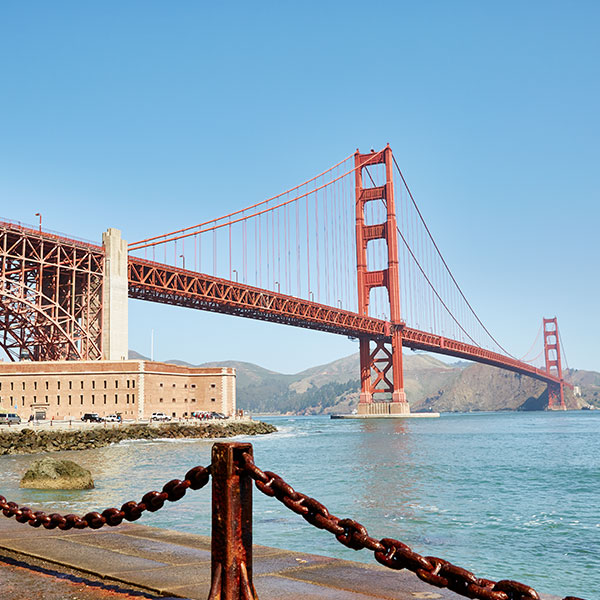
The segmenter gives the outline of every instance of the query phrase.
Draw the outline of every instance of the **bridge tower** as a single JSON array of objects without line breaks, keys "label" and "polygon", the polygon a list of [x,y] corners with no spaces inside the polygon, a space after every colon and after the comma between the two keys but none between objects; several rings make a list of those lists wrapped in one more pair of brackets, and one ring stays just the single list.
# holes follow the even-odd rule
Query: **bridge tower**
[{"label": "bridge tower", "polygon": [[545,357],[546,372],[559,378],[561,383],[548,383],[548,410],[554,410],[559,409],[566,410],[564,398],[564,389],[561,359],[560,346],[558,334],[557,317],[549,319],[543,319],[544,349]]},{"label": "bridge tower", "polygon": [[[360,337],[361,388],[358,414],[406,414],[410,412],[403,385],[402,344],[402,333],[404,325],[401,317],[396,216],[394,198],[392,151],[389,144],[381,152],[365,154],[355,153],[356,212],[356,229],[358,308],[359,314],[368,316],[371,289],[381,287],[387,289],[390,307],[390,321],[387,325],[388,333],[391,337],[391,345],[383,340]],[[369,242],[384,239],[387,246],[387,268],[379,270],[368,270],[367,249]],[[365,207],[370,202],[383,202],[386,207],[386,222],[366,225],[365,220]],[[364,170],[379,163],[385,165],[385,183],[380,186],[365,187]],[[372,396],[385,393],[392,396],[390,402],[376,402]]]}]

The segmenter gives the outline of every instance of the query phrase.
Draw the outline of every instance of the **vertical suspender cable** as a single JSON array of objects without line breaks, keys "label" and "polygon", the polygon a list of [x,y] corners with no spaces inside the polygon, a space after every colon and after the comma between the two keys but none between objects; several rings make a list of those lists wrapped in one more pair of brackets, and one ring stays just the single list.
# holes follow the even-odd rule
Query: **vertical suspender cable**
[{"label": "vertical suspender cable", "polygon": [[243,242],[242,255],[242,278],[244,283],[247,283],[247,219],[244,213],[244,219],[242,223]]},{"label": "vertical suspender cable", "polygon": [[310,229],[309,224],[309,195],[310,194],[306,193],[305,198],[306,220],[306,253],[307,275],[307,289],[308,299],[310,300],[311,285],[310,276],[310,261],[309,238],[309,233]]},{"label": "vertical suspender cable", "polygon": [[258,215],[258,249],[259,251],[258,258],[259,286],[262,287],[262,215]]},{"label": "vertical suspender cable", "polygon": [[343,191],[342,179],[338,179],[339,218],[337,224],[339,244],[339,282],[338,299],[342,300],[344,296],[345,274],[344,245],[343,230],[343,224],[345,211]]},{"label": "vertical suspender cable", "polygon": [[318,194],[316,189],[317,187],[317,180],[315,180],[314,202],[315,206],[315,228],[316,236],[315,234],[316,248],[316,276],[317,296],[318,302],[321,302],[320,287],[320,267],[319,244],[319,230],[318,207]]},{"label": "vertical suspender cable", "polygon": [[284,208],[285,210],[285,236],[286,258],[286,267],[287,289],[287,293],[290,294],[292,293],[291,280],[291,241],[290,236],[289,215],[289,211],[290,207],[287,203]]},{"label": "vertical suspender cable", "polygon": [[301,298],[301,278],[300,265],[301,257],[300,242],[299,219],[299,202],[297,198],[294,203],[296,210],[296,251],[297,249],[296,256],[297,286],[296,295]]},{"label": "vertical suspender cable", "polygon": [[345,285],[344,296],[342,304],[343,307],[348,307],[348,303],[350,296],[350,271],[349,248],[349,237],[348,233],[349,221],[349,204],[350,204],[348,195],[346,181],[347,183],[347,176],[344,176],[343,181],[344,212],[344,223],[343,227],[345,243],[344,257],[345,271]]},{"label": "vertical suspender cable", "polygon": [[[216,229],[213,229],[213,275],[217,276],[217,240]],[[216,221],[215,220],[214,225],[216,225]]]},{"label": "vertical suspender cable", "polygon": [[326,186],[323,190],[324,219],[323,226],[324,237],[325,269],[325,289],[326,303],[330,305],[329,284],[329,262],[330,258],[329,241],[329,234],[327,226],[329,222],[328,215],[328,187]]},{"label": "vertical suspender cable", "polygon": [[[265,256],[266,263],[265,276],[265,287],[270,288],[271,281],[270,276],[270,252],[269,243],[270,239],[269,230],[269,212],[264,213],[265,223],[265,245],[266,249]],[[268,210],[269,203],[267,201],[265,210],[269,211]]]},{"label": "vertical suspender cable", "polygon": [[271,209],[270,213],[267,214],[267,218],[271,218],[271,233],[270,237],[271,249],[271,256],[270,260],[271,264],[271,279],[269,280],[269,284],[274,291],[275,286],[276,276],[276,262],[275,258],[276,246],[276,238],[275,215],[275,210]]}]

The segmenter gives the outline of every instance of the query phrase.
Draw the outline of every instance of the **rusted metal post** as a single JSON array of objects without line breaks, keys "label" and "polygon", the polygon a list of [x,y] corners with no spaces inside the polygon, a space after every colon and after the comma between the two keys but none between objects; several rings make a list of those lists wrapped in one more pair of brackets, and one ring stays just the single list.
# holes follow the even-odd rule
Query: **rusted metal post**
[{"label": "rusted metal post", "polygon": [[229,443],[214,443],[212,450],[212,499],[211,588],[208,600],[258,600],[252,581],[252,479],[240,467],[243,463],[242,454],[247,451],[252,457],[252,444],[231,442]]}]

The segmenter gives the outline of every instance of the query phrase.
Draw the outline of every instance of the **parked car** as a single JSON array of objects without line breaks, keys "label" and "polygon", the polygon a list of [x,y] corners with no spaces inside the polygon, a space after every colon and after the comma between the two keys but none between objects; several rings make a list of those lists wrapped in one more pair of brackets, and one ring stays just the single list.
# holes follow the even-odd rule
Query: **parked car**
[{"label": "parked car", "polygon": [[0,424],[20,424],[21,422],[21,418],[15,413],[0,413]]},{"label": "parked car", "polygon": [[161,412],[154,412],[153,414],[152,412],[151,420],[154,421],[168,421],[172,420],[165,414]]},{"label": "parked car", "polygon": [[85,422],[101,422],[104,420],[96,413],[86,413],[82,416],[81,420]]},{"label": "parked car", "polygon": [[109,422],[121,422],[121,418],[118,415],[114,414],[110,414],[112,415],[107,415],[104,419],[104,421]]},{"label": "parked car", "polygon": [[222,413],[216,412],[212,412],[211,415],[212,418],[219,419],[225,419],[228,417]]},{"label": "parked car", "polygon": [[191,412],[191,417],[194,418],[204,420],[211,418],[211,414],[210,412],[202,411]]}]

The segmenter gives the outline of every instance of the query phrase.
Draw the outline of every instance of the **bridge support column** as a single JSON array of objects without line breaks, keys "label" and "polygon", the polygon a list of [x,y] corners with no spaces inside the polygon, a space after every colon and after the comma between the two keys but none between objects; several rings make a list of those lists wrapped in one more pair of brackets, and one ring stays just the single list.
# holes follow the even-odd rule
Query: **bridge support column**
[{"label": "bridge support column", "polygon": [[560,383],[548,383],[548,410],[566,410],[566,406],[564,398],[564,389],[559,339],[558,334],[557,317],[549,319],[543,319],[544,349],[545,355],[546,372],[560,379]]},{"label": "bridge support column", "polygon": [[359,344],[361,384],[361,390],[359,398],[359,411],[362,405],[371,404],[373,400],[370,387],[371,379],[370,341],[368,338],[361,338]]},{"label": "bridge support column", "polygon": [[400,327],[392,333],[392,353],[394,381],[392,396],[392,403],[405,403],[408,410],[408,404],[403,383],[403,366],[402,343],[402,337]]},{"label": "bridge support column", "polygon": [[[361,390],[358,410],[358,414],[405,414],[410,412],[403,385],[402,346],[402,332],[404,325],[401,316],[396,214],[394,200],[392,151],[388,144],[383,151],[366,154],[355,153],[357,272],[359,314],[369,316],[370,291],[378,286],[387,289],[390,307],[390,321],[386,323],[386,339],[372,340],[364,337],[360,341]],[[367,245],[374,240],[384,240],[387,246],[387,268],[379,270],[368,270],[367,259]],[[386,208],[386,220],[382,223],[365,224],[365,207],[370,202],[382,202]],[[368,170],[372,166],[382,164],[385,168],[385,184],[376,185]],[[363,173],[365,169],[373,186],[364,188]],[[374,401],[374,394],[385,394],[386,401]]]},{"label": "bridge support column", "polygon": [[562,383],[547,383],[548,399],[548,410],[566,410],[566,405],[564,399],[564,388]]},{"label": "bridge support column", "polygon": [[103,354],[102,358],[106,360],[126,360],[128,356],[128,252],[127,243],[121,239],[121,233],[118,229],[110,228],[102,236],[105,255],[103,297]]}]

